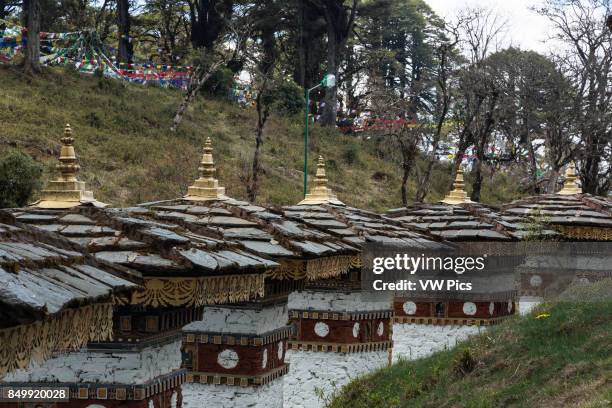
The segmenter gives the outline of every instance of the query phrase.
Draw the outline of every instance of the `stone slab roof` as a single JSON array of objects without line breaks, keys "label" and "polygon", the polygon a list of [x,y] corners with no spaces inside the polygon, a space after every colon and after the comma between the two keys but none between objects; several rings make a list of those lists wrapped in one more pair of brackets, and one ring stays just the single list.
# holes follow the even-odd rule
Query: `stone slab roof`
[{"label": "stone slab roof", "polygon": [[[354,245],[326,232],[286,215],[279,211],[232,199],[202,202],[196,202],[181,199],[172,201],[142,204],[142,206],[152,213],[156,219],[167,219],[176,222],[193,231],[199,230],[223,240],[233,240],[241,247],[264,258],[275,260],[290,259],[306,260],[333,256],[352,255],[358,252]],[[194,212],[198,213],[197,218],[192,216]]]},{"label": "stone slab roof", "polygon": [[502,207],[504,214],[528,217],[538,219],[545,223],[554,225],[583,226],[608,228],[612,228],[612,200],[604,197],[597,197],[587,194],[564,195],[558,194],[548,194],[546,195],[534,196],[514,201]]},{"label": "stone slab roof", "polygon": [[476,203],[469,202],[460,204],[414,204],[407,207],[389,210],[384,217],[401,222],[405,226],[419,230],[450,241],[509,241],[520,240],[535,234],[540,237],[558,235],[553,229],[538,229],[532,228],[532,221],[519,214],[505,213],[500,212],[495,209]]},{"label": "stone slab roof", "polygon": [[[234,228],[243,221],[229,216],[224,213],[210,212],[202,207],[196,206],[183,212],[139,207],[116,209],[105,209],[78,207],[68,211],[29,209],[13,211],[16,221],[24,223],[40,230],[58,234],[74,244],[76,249],[91,254],[99,261],[132,268],[141,272],[145,276],[185,276],[196,277],[229,274],[252,273],[262,273],[268,268],[278,266],[275,262],[261,257],[240,247],[234,240],[225,239],[222,235],[208,233],[206,226],[210,224],[222,226],[230,225]],[[204,226],[200,229],[190,230],[182,225],[185,219],[191,219],[195,224]]]},{"label": "stone slab roof", "polygon": [[347,206],[330,204],[320,204],[318,205],[301,205],[287,206],[283,208],[284,214],[288,218],[302,221],[306,224],[317,228],[337,237],[350,245],[361,247],[367,243],[392,243],[414,248],[425,248],[434,249],[442,245],[426,235],[418,232],[413,228],[407,228],[392,220],[387,219],[375,213]]}]

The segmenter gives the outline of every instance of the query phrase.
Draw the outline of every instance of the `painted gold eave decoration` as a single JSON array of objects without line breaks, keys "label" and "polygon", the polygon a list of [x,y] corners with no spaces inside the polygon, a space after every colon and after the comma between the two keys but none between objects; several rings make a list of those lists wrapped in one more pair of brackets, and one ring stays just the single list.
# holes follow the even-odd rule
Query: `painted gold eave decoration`
[{"label": "painted gold eave decoration", "polygon": [[212,153],[213,151],[211,140],[209,136],[206,140],[203,151],[203,155],[198,169],[199,171],[199,178],[195,180],[194,184],[188,188],[188,192],[184,199],[192,201],[202,201],[225,200],[229,198],[225,195],[225,188],[219,186],[219,181],[215,178],[216,170]]},{"label": "painted gold eave decoration", "polygon": [[612,228],[599,227],[581,226],[554,225],[555,230],[556,229],[566,238],[574,240],[606,241],[612,241]]},{"label": "painted gold eave decoration", "polygon": [[351,269],[360,262],[360,257],[353,255],[341,255],[305,260],[293,259],[280,261],[280,266],[274,269],[270,269],[266,274],[266,278],[281,280],[299,280],[304,279],[308,281],[312,281],[337,277],[347,273]]},{"label": "painted gold eave decoration", "polygon": [[456,178],[453,184],[453,190],[449,192],[446,196],[441,202],[447,204],[454,205],[472,202],[468,197],[466,192],[464,188],[465,185],[463,175],[463,170],[459,167],[457,170]]},{"label": "painted gold eave decoration", "polygon": [[33,207],[48,209],[69,209],[83,204],[87,204],[99,207],[106,207],[107,204],[97,201],[91,191],[87,191],[85,182],[79,181],[77,176],[80,169],[75,152],[74,145],[74,140],[71,127],[68,123],[64,130],[64,137],[61,138],[62,145],[60,153],[59,162],[57,168],[60,173],[56,179],[49,182],[46,188],[42,191],[40,200],[30,205]]},{"label": "painted gold eave decoration", "polygon": [[314,205],[325,204],[346,205],[338,199],[331,189],[327,185],[328,180],[326,177],[324,158],[320,155],[318,159],[317,169],[314,182],[314,186],[302,201],[297,204],[300,205]]},{"label": "painted gold eave decoration", "polygon": [[112,340],[112,319],[113,307],[112,303],[100,303],[73,309],[69,309],[47,319],[28,324],[0,330],[0,379],[4,377],[7,373],[17,369],[27,369],[32,362],[40,363],[51,357],[53,352],[58,351],[76,350],[85,346],[90,341],[105,341]]},{"label": "painted gold eave decoration", "polygon": [[567,195],[582,194],[582,189],[578,186],[577,181],[577,177],[575,167],[573,163],[570,163],[566,170],[565,176],[565,180],[562,189],[556,194],[563,195]]},{"label": "painted gold eave decoration", "polygon": [[235,303],[249,301],[264,296],[264,274],[242,274],[240,275],[226,275],[220,276],[188,278],[150,277],[144,279],[144,288],[132,293],[131,297],[125,296],[116,296],[116,303],[121,304],[129,304],[156,307],[196,307],[214,304]]}]

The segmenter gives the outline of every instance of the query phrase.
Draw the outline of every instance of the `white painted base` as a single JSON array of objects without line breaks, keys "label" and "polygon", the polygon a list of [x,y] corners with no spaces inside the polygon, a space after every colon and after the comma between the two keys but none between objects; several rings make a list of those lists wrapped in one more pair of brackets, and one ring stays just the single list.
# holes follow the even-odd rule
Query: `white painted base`
[{"label": "white painted base", "polygon": [[283,376],[261,387],[247,387],[220,385],[186,383],[182,385],[183,408],[202,408],[206,407],[223,408],[283,408]]},{"label": "white painted base", "polygon": [[182,331],[190,331],[216,333],[249,334],[261,334],[278,329],[286,325],[288,321],[288,313],[286,304],[282,304],[258,309],[247,309],[209,306],[205,307],[202,320],[193,322],[184,327]]},{"label": "white painted base", "polygon": [[395,323],[393,327],[393,361],[395,362],[401,359],[412,360],[425,357],[439,351],[452,348],[472,335],[476,334],[485,329],[483,326],[471,326],[449,325],[442,326],[434,325],[406,324]]},{"label": "white painted base", "polygon": [[334,353],[316,352],[296,350],[288,350],[286,359],[290,364],[290,371],[284,378],[284,408],[321,408],[325,406],[325,399],[330,397],[333,392],[357,377],[374,371],[388,365],[388,351],[357,353]]},{"label": "white painted base", "polygon": [[543,297],[533,296],[521,296],[519,299],[519,306],[518,308],[520,315],[525,315],[529,313],[537,306],[543,302]]},{"label": "white painted base", "polygon": [[387,310],[392,309],[392,302],[393,298],[392,293],[388,292],[347,292],[349,293],[325,291],[305,290],[291,293],[288,299],[289,310],[311,310],[335,312],[357,312]]},{"label": "white painted base", "polygon": [[28,369],[11,372],[2,380],[6,382],[70,382],[75,383],[92,382],[130,384],[143,384],[159,376],[168,374],[181,367],[181,338],[165,345],[148,347],[138,351],[91,352],[86,349],[74,352],[58,354],[41,364],[32,363]]}]

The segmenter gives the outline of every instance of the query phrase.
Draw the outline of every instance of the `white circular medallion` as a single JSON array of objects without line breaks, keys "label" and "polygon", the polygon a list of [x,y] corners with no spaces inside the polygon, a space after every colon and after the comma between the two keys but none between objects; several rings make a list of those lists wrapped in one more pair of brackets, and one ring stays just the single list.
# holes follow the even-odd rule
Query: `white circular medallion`
[{"label": "white circular medallion", "polygon": [[357,322],[356,322],[353,327],[352,331],[353,335],[353,337],[357,338],[359,334],[360,326],[361,325]]},{"label": "white circular medallion", "polygon": [[320,337],[326,337],[329,333],[330,330],[328,325],[326,323],[322,322],[317,322],[314,327],[314,330],[316,334]]},{"label": "white circular medallion", "polygon": [[494,314],[495,306],[494,302],[490,302],[489,309],[489,314],[492,316]]},{"label": "white circular medallion", "polygon": [[475,315],[477,310],[477,306],[472,302],[465,302],[463,305],[463,310],[464,314],[471,316]]},{"label": "white circular medallion", "polygon": [[378,336],[382,336],[384,333],[384,326],[383,322],[380,322],[377,329],[377,334]]},{"label": "white circular medallion", "polygon": [[405,303],[404,301],[403,308],[404,312],[408,315],[413,315],[416,313],[417,307],[415,303],[411,301],[406,301]]},{"label": "white circular medallion", "polygon": [[238,364],[239,360],[238,354],[234,350],[230,349],[226,349],[219,353],[217,359],[217,363],[222,367],[226,369],[231,369],[235,368]]},{"label": "white circular medallion", "polygon": [[277,352],[278,360],[282,361],[283,357],[284,346],[282,341],[281,340],[278,344],[278,348]]},{"label": "white circular medallion", "polygon": [[508,313],[511,313],[513,308],[513,303],[512,301],[508,301]]},{"label": "white circular medallion", "polygon": [[262,368],[266,368],[268,360],[268,350],[266,349],[264,349],[263,353],[262,364]]},{"label": "white circular medallion", "polygon": [[533,287],[538,287],[542,285],[542,280],[541,276],[537,275],[533,275],[530,279],[530,285]]}]

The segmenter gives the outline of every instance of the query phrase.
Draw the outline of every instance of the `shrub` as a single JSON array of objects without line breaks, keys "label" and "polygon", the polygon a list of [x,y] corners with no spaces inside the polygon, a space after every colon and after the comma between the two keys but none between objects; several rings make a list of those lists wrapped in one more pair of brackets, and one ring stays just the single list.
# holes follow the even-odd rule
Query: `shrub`
[{"label": "shrub", "polygon": [[223,67],[213,73],[203,86],[203,89],[207,92],[212,95],[219,96],[225,96],[229,94],[229,92],[233,85],[234,79],[234,74],[228,67]]},{"label": "shrub", "polygon": [[279,114],[284,115],[294,115],[303,111],[304,107],[304,96],[302,88],[297,85],[294,81],[288,80],[283,80],[278,83],[271,92],[271,96],[273,100],[273,110]]},{"label": "shrub", "polygon": [[26,205],[32,194],[36,190],[40,188],[40,180],[42,172],[42,167],[29,156],[17,151],[12,151],[0,158],[0,208],[20,207]]},{"label": "shrub", "polygon": [[464,376],[472,372],[475,368],[477,363],[474,357],[470,348],[466,347],[461,350],[453,360],[453,370],[456,374],[460,376]]},{"label": "shrub", "polygon": [[349,144],[342,154],[343,159],[345,163],[349,165],[353,165],[359,162],[359,147],[354,144]]}]

